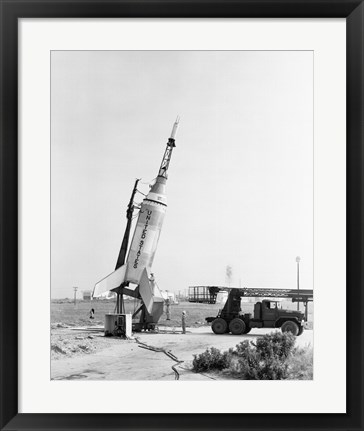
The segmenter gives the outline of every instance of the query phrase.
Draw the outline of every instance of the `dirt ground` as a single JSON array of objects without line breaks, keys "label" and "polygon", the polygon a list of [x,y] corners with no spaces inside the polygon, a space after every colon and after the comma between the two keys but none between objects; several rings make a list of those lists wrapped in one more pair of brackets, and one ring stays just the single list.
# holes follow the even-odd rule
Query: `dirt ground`
[{"label": "dirt ground", "polygon": [[[175,380],[176,374],[171,366],[175,366],[181,380],[218,380],[226,378],[218,374],[197,374],[191,371],[193,355],[201,353],[208,348],[213,346],[223,350],[233,347],[244,339],[253,340],[262,335],[271,332],[271,329],[254,329],[248,335],[234,336],[230,334],[222,335],[213,335],[210,326],[188,327],[186,335],[181,333],[181,328],[161,328],[159,333],[150,333],[146,332],[135,334],[136,338],[131,340],[104,337],[101,327],[94,326],[87,328],[64,328],[60,327],[52,329],[51,338],[52,351],[51,376],[52,380],[72,380],[76,379],[89,380]],[[306,330],[301,336],[297,337],[296,346],[303,347],[313,344],[313,330]],[[139,342],[169,351],[175,356],[176,360],[172,359],[164,353],[148,350],[140,346]],[[183,362],[178,364],[177,360]]]}]

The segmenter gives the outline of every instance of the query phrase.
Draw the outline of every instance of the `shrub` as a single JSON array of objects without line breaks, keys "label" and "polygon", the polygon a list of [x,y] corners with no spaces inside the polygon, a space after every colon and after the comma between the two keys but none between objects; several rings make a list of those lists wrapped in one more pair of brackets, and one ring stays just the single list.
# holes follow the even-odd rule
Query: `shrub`
[{"label": "shrub", "polygon": [[246,380],[279,380],[286,379],[288,375],[288,365],[286,362],[293,350],[295,342],[295,337],[289,333],[274,332],[257,339],[255,344],[246,340],[237,345],[235,349],[231,351],[232,356],[236,357],[236,361],[231,361],[230,366],[231,372]]},{"label": "shrub", "polygon": [[270,358],[264,361],[259,361],[256,367],[254,368],[251,367],[246,370],[245,376],[244,376],[246,380],[282,380],[287,379],[288,375],[288,366],[286,362],[275,358]]},{"label": "shrub", "polygon": [[245,340],[236,345],[235,349],[230,349],[230,352],[237,355],[237,356],[241,356],[244,357],[250,354],[252,350],[251,343],[249,340]]},{"label": "shrub", "polygon": [[247,380],[278,380],[287,379],[289,375],[289,369],[297,371],[299,364],[288,363],[294,349],[295,337],[289,333],[274,332],[257,339],[255,344],[247,340],[241,341],[235,348],[223,353],[219,349],[213,348],[208,349],[200,355],[194,355],[193,368],[196,372],[200,372],[212,370],[222,370],[226,369],[231,374],[239,378]]},{"label": "shrub", "polygon": [[228,371],[230,373],[238,378],[246,380],[280,380],[288,378],[288,365],[285,360],[280,360],[279,358],[275,357],[263,360],[261,358],[255,349],[252,347],[247,356],[238,356],[232,357],[230,363]]},{"label": "shrub", "polygon": [[295,336],[288,332],[283,333],[279,332],[272,332],[274,333],[267,334],[262,337],[257,339],[256,343],[256,347],[257,351],[262,359],[278,359],[282,360],[287,358],[292,353],[295,343]]},{"label": "shrub", "polygon": [[229,363],[228,360],[228,353],[223,353],[218,349],[213,347],[208,349],[204,352],[198,355],[194,355],[193,363],[193,367],[194,371],[198,372],[202,372],[210,370],[221,370],[227,367]]}]

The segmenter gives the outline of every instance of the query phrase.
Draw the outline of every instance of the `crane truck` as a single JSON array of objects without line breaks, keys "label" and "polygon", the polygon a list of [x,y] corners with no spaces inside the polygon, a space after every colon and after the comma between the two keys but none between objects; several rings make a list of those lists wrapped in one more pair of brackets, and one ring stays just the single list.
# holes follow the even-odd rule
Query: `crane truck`
[{"label": "crane truck", "polygon": [[[304,322],[307,321],[307,310],[308,302],[313,301],[313,290],[275,289],[229,288],[213,286],[192,286],[189,291],[189,302],[195,302],[215,304],[218,292],[228,292],[228,296],[223,308],[218,312],[217,316],[212,317],[208,317],[204,320],[211,324],[212,331],[216,334],[232,333],[234,335],[248,334],[252,328],[280,328],[282,332],[290,332],[296,336],[302,335],[304,328]],[[275,298],[285,298],[290,299],[294,302],[303,302],[305,305],[305,313],[299,311],[284,309],[280,307],[280,300]],[[244,297],[264,297],[264,299],[255,303],[253,314],[249,313],[243,313],[241,309],[241,299]]]}]

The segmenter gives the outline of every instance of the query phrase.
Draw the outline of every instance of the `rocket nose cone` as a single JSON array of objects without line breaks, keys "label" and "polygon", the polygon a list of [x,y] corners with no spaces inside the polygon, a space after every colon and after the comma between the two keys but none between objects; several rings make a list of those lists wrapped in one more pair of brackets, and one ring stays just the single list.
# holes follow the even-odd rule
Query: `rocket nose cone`
[{"label": "rocket nose cone", "polygon": [[181,117],[177,116],[176,120],[173,126],[171,134],[170,139],[175,139],[177,132],[178,127],[180,118]]}]

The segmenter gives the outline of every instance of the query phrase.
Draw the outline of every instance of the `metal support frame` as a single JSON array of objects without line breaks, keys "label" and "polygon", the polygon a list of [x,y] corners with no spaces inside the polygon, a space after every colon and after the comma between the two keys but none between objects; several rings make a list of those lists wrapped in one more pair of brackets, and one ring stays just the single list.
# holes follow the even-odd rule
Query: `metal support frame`
[{"label": "metal support frame", "polygon": [[191,286],[189,289],[189,302],[216,303],[217,293],[220,292],[228,292],[233,289],[238,291],[241,297],[255,297],[278,298],[285,298],[290,299],[294,302],[304,302],[302,303],[313,301],[313,290],[305,289],[286,289],[264,288],[233,288],[221,286]]},{"label": "metal support frame", "polygon": [[[128,246],[130,235],[131,226],[134,209],[134,198],[137,191],[137,186],[140,179],[136,179],[134,185],[132,192],[127,209],[126,213],[127,223],[123,239],[117,261],[115,268],[116,270],[122,266],[125,262]],[[124,292],[124,287],[128,287],[128,283],[123,284],[113,291],[117,293],[116,306],[116,310],[117,314],[122,314],[125,310],[124,302],[123,298]]]},{"label": "metal support frame", "polygon": [[172,153],[174,146],[175,148],[175,143],[174,139],[170,138],[169,139],[167,145],[161,164],[158,175],[158,177],[162,177],[166,179],[168,178],[167,172],[171,158]]}]

